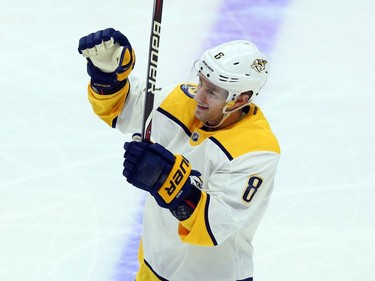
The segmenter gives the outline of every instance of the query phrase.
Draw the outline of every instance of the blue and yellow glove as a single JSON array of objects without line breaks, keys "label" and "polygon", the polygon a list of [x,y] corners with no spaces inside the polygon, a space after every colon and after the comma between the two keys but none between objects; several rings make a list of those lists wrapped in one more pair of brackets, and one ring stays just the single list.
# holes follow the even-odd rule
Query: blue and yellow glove
[{"label": "blue and yellow glove", "polygon": [[115,92],[120,89],[125,83],[128,76],[134,67],[135,61],[135,54],[127,38],[122,33],[111,28],[104,29],[80,38],[79,43],[78,52],[84,56],[87,60],[87,71],[91,79],[91,85],[95,91],[101,94],[110,94]]},{"label": "blue and yellow glove", "polygon": [[200,198],[200,190],[194,187],[190,179],[190,175],[196,175],[196,171],[192,170],[191,165],[187,159],[178,154],[174,155],[168,150],[159,144],[155,143],[133,141],[125,143],[124,147],[126,151],[124,157],[125,157],[123,174],[127,179],[127,181],[136,187],[150,192],[154,197],[159,206],[172,210],[178,207],[183,200],[194,195],[195,207]]}]

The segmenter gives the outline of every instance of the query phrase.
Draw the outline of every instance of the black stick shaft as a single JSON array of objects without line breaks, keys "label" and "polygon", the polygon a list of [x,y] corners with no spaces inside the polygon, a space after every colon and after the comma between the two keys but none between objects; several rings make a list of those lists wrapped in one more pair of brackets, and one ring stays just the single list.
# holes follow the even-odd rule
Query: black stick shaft
[{"label": "black stick shaft", "polygon": [[146,90],[144,106],[143,118],[142,131],[142,141],[150,141],[151,133],[151,122],[146,124],[148,118],[153,108],[155,90],[156,86],[156,82],[157,70],[159,51],[160,39],[161,25],[163,5],[163,0],[154,0],[153,13],[153,17],[151,27],[150,41],[149,48],[149,55],[147,71],[146,86]]}]

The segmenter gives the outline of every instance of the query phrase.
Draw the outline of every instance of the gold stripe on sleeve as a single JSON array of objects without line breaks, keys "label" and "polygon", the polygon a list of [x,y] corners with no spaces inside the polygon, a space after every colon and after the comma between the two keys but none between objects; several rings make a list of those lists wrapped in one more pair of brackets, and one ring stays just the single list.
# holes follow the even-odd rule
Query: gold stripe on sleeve
[{"label": "gold stripe on sleeve", "polygon": [[114,127],[114,122],[121,112],[124,106],[126,98],[129,92],[130,85],[128,81],[121,90],[116,93],[109,95],[101,95],[97,93],[92,89],[90,85],[88,87],[88,98],[91,105],[96,115],[100,118],[111,127]]},{"label": "gold stripe on sleeve", "polygon": [[212,238],[210,229],[207,220],[206,211],[206,207],[208,203],[208,195],[204,192],[202,192],[202,196],[195,210],[190,218],[184,221],[180,221],[178,231],[180,237],[183,242],[192,244],[196,245],[207,246],[213,246],[217,243]]}]

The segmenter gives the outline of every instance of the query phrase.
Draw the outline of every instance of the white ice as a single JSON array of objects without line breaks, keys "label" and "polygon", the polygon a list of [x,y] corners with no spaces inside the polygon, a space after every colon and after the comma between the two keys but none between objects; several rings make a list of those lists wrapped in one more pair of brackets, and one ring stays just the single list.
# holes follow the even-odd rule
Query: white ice
[{"label": "white ice", "polygon": [[[127,185],[122,175],[122,145],[129,137],[109,128],[94,115],[86,98],[87,77],[84,59],[76,51],[79,38],[91,32],[111,26],[121,30],[127,35],[137,53],[137,64],[134,73],[141,77],[145,76],[152,1],[87,1],[0,0],[0,281],[112,281],[124,246],[134,228],[144,194]],[[374,280],[374,40],[373,0],[294,0],[288,5],[271,55],[272,75],[257,102],[263,109],[280,141],[282,153],[275,190],[270,206],[255,238],[255,281],[370,281]],[[165,1],[158,79],[159,86],[175,83],[188,78],[192,61],[199,55],[218,13],[218,1]]]}]

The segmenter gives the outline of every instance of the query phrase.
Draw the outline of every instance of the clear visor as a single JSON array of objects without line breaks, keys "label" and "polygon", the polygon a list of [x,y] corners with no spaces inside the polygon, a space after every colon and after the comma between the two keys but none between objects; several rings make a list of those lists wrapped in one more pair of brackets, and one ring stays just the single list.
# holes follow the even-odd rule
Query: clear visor
[{"label": "clear visor", "polygon": [[196,94],[197,90],[204,91],[208,94],[213,94],[219,97],[222,97],[223,101],[227,101],[227,100],[229,93],[228,91],[218,86],[217,86],[201,74],[199,70],[199,60],[195,61],[190,72],[190,76],[188,81],[187,83],[194,94]]},{"label": "clear visor", "polygon": [[[190,72],[190,76],[188,80],[184,86],[184,92],[192,97],[196,95],[198,91],[206,94],[212,96],[221,97],[217,100],[216,98],[217,106],[218,107],[222,108],[222,111],[225,117],[223,120],[228,117],[231,113],[240,109],[250,104],[250,99],[249,102],[243,105],[238,107],[232,108],[239,95],[230,92],[216,85],[206,78],[199,70],[199,60],[196,60],[193,65]],[[213,108],[216,106],[214,101],[214,104],[210,103],[210,107]],[[222,103],[226,103],[224,107]]]}]

